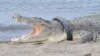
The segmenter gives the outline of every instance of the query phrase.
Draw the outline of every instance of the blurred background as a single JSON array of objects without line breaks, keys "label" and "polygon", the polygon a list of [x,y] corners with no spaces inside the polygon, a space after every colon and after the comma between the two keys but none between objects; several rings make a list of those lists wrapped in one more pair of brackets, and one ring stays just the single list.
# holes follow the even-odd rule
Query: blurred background
[{"label": "blurred background", "polygon": [[71,20],[78,17],[83,16],[94,14],[100,14],[100,0],[0,0],[0,26],[1,24],[0,29],[0,39],[3,40],[12,38],[14,36],[19,36],[29,31],[30,31],[27,27],[23,26],[17,25],[19,23],[15,23],[17,22],[15,21],[10,17],[15,13],[16,13],[20,14],[24,16],[32,17],[36,16],[37,17],[41,17],[45,19],[50,20],[55,17],[60,17],[64,18],[68,20]]}]

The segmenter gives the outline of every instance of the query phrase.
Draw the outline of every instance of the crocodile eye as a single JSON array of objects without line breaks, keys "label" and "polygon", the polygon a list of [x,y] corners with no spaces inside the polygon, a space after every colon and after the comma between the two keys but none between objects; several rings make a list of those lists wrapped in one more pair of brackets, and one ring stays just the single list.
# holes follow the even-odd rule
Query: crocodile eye
[{"label": "crocodile eye", "polygon": [[15,19],[15,16],[12,16],[12,19]]}]

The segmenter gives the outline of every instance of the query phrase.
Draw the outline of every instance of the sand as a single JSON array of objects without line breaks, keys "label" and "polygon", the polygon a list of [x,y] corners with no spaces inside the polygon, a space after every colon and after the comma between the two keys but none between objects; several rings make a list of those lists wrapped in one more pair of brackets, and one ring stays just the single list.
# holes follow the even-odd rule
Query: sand
[{"label": "sand", "polygon": [[69,41],[63,41],[65,42],[57,43],[51,43],[45,44],[35,45],[31,43],[24,44],[20,44],[8,43],[0,43],[0,56],[100,56],[100,41],[96,42],[91,42],[82,44],[78,43],[76,43]]}]

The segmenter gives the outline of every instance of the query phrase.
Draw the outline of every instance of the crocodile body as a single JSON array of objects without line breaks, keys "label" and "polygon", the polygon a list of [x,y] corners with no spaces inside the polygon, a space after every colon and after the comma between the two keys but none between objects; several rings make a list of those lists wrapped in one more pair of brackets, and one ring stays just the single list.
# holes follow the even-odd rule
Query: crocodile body
[{"label": "crocodile body", "polygon": [[[71,20],[72,29],[73,27],[73,32],[76,31],[77,32],[78,31],[84,31],[82,30],[86,31],[88,31],[84,33],[90,32],[91,34],[90,33],[91,38],[90,36],[91,40],[97,41],[95,40],[99,40],[100,36],[100,14],[95,14],[97,15],[92,15],[81,17],[75,18],[72,22]],[[89,39],[87,38],[90,38],[85,36],[84,38]],[[88,33],[87,35],[89,35]],[[81,33],[82,32],[80,32],[80,33]],[[74,36],[74,35],[73,34],[73,36]]]},{"label": "crocodile body", "polygon": [[[31,28],[34,28],[33,30],[33,32],[30,33],[25,35],[20,38],[12,38],[12,40],[10,41],[15,42],[24,42],[22,43],[27,42],[37,42],[41,43],[56,42],[60,42],[64,40],[68,40],[66,39],[70,38],[70,40],[75,41],[81,42],[82,43],[91,41],[95,39],[96,41],[98,37],[99,38],[100,33],[99,29],[100,31],[100,15],[93,15],[81,17],[75,18],[75,19],[71,21],[67,21],[65,20],[61,21],[61,18],[56,18],[56,21],[55,19],[50,21],[49,20],[45,20],[41,18],[33,17],[28,17],[22,16],[18,14],[19,15],[15,15],[14,14],[13,19],[20,23],[24,23],[29,25],[33,27]],[[39,26],[37,30],[38,31],[35,30],[34,30],[36,26],[39,25]],[[35,31],[37,32],[34,33],[36,34],[31,34],[35,32],[34,31]],[[70,29],[69,27],[70,25]]]}]

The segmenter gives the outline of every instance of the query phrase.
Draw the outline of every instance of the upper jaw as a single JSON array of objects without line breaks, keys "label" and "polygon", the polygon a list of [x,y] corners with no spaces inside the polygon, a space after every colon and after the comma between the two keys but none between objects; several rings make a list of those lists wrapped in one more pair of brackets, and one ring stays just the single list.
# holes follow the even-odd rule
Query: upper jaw
[{"label": "upper jaw", "polygon": [[37,24],[42,24],[50,26],[49,22],[48,22],[45,20],[41,18],[35,17],[30,17],[32,18],[28,17],[22,16],[19,14],[15,14],[11,17],[19,23],[21,23],[27,25],[32,26],[32,27]]}]

